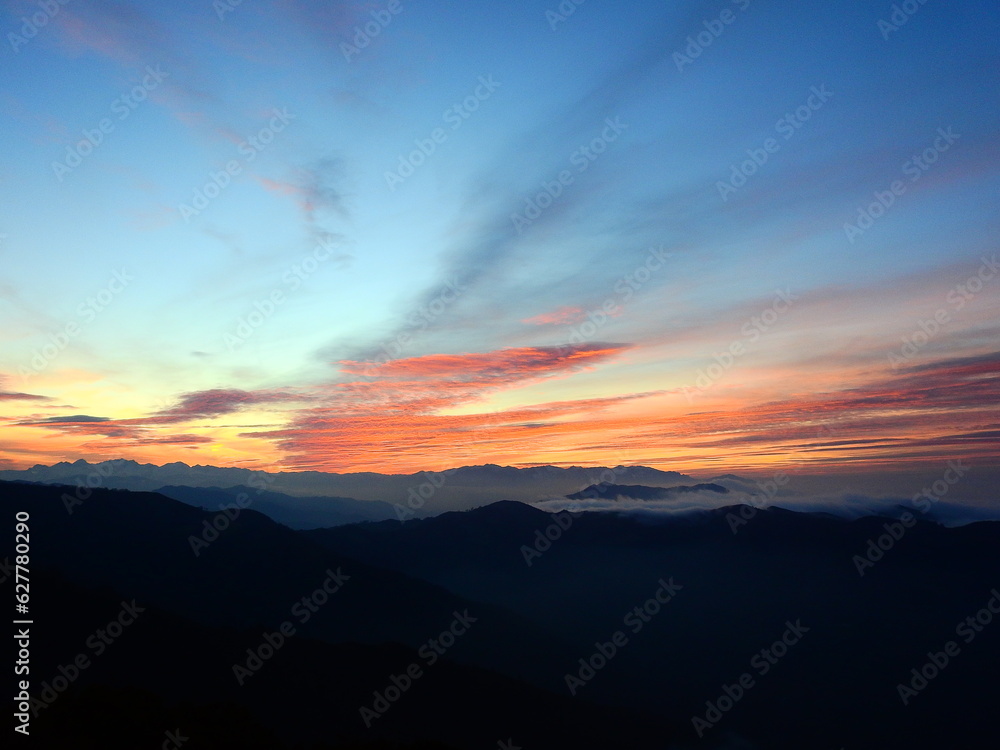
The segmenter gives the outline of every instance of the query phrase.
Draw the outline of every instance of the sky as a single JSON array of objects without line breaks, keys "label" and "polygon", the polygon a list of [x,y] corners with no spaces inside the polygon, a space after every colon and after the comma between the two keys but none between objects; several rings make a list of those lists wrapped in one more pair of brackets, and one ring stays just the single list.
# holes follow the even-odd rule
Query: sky
[{"label": "sky", "polygon": [[1000,6],[988,0],[827,3],[745,0],[676,3],[531,0],[516,3],[280,0],[141,2],[7,0],[0,10],[0,105],[3,115],[0,210],[0,468],[114,458],[283,470],[411,472],[472,464],[645,465],[690,472],[767,471],[794,465],[822,472],[930,470],[955,459],[995,466],[1000,440]]}]

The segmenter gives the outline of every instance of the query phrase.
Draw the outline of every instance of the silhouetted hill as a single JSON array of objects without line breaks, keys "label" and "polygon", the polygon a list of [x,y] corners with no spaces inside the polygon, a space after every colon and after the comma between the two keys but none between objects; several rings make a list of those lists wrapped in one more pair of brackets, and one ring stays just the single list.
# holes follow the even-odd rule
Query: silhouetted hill
[{"label": "silhouetted hill", "polygon": [[[567,528],[561,530],[554,517],[536,508],[508,503],[401,524],[388,522],[304,532],[334,550],[375,564],[405,570],[466,596],[506,607],[553,630],[577,633],[597,643],[622,627],[624,615],[653,596],[659,580],[672,578],[684,588],[581,693],[591,700],[658,711],[665,719],[687,724],[690,743],[697,740],[690,721],[748,668],[752,656],[781,636],[787,621],[801,620],[811,631],[719,724],[721,737],[727,728],[763,747],[971,747],[974,739],[990,732],[989,701],[1000,698],[989,664],[1000,663],[1000,629],[979,636],[949,668],[949,678],[904,707],[896,686],[955,634],[957,624],[983,607],[1000,581],[1000,523],[986,522],[952,529],[921,521],[893,541],[890,550],[861,576],[856,561],[898,521],[872,517],[849,521],[825,515],[741,506],[656,518],[615,513],[559,514]],[[945,718],[959,711],[966,721],[960,729]]]},{"label": "silhouetted hill", "polygon": [[498,739],[515,736],[526,746],[557,747],[564,741],[595,750],[623,740],[626,747],[646,747],[640,736],[661,732],[662,726],[633,713],[609,710],[552,694],[484,670],[457,665],[445,658],[431,666],[368,728],[358,709],[372,704],[374,691],[384,692],[392,675],[402,674],[410,663],[422,662],[418,653],[399,645],[328,644],[299,636],[289,639],[241,686],[235,680],[232,665],[246,662],[246,649],[261,644],[261,631],[205,627],[145,604],[133,623],[99,654],[86,644],[122,607],[119,593],[76,586],[55,573],[38,572],[33,581],[36,585],[34,683],[39,689],[53,681],[78,652],[87,654],[92,662],[33,720],[32,747],[126,749],[163,746],[168,731],[186,738],[183,748],[241,748],[279,750],[307,743],[315,750],[358,748],[412,750],[495,747]]},{"label": "silhouetted hill", "polygon": [[209,487],[164,486],[157,489],[158,493],[187,504],[211,510],[217,510],[222,506],[235,504],[240,497],[247,506],[292,529],[313,529],[366,521],[375,521],[397,518],[392,505],[377,501],[360,501],[352,498],[334,497],[295,497],[264,489],[240,485],[227,488]]},{"label": "silhouetted hill", "polygon": [[[334,552],[248,508],[230,521],[221,512],[209,513],[157,494],[99,489],[68,513],[62,498],[66,488],[0,482],[0,510],[12,518],[16,510],[30,507],[36,535],[31,538],[34,564],[54,568],[81,585],[106,586],[207,626],[243,628],[276,627],[293,616],[295,603],[320,588],[331,570],[351,577],[300,629],[301,634],[332,643],[402,643],[416,649],[449,625],[455,612],[468,611],[479,620],[449,651],[450,659],[480,665],[554,689],[561,688],[560,676],[551,665],[576,653],[576,647],[522,617],[488,604],[474,602],[407,574],[376,567]],[[193,552],[191,539],[198,539],[214,521],[225,528],[209,544]]]},{"label": "silhouetted hill", "polygon": [[[653,747],[676,750],[700,744],[691,717],[707,717],[724,698],[731,702],[704,736],[705,746],[886,748],[975,747],[994,734],[995,665],[1000,662],[1000,631],[987,607],[1000,583],[1000,522],[946,528],[921,520],[867,517],[852,521],[826,515],[742,506],[655,516],[626,512],[549,513],[521,503],[505,502],[405,523],[386,521],[295,533],[250,509],[229,520],[156,494],[101,489],[79,499],[59,487],[0,482],[0,514],[31,511],[33,571],[52,570],[78,589],[108,588],[102,605],[74,604],[71,591],[41,619],[49,628],[43,675],[67,662],[122,598],[135,598],[158,615],[139,622],[88,676],[93,688],[137,689],[135,711],[147,717],[171,717],[184,700],[193,706],[190,721],[208,721],[198,710],[215,702],[224,716],[251,716],[283,741],[342,739],[436,740],[462,748],[494,747],[505,734],[526,750],[533,745],[512,730],[489,740],[476,727],[517,715],[539,747]],[[477,619],[420,682],[434,708],[403,699],[360,738],[349,733],[363,696],[381,690],[463,611]],[[238,691],[231,666],[294,614],[296,605],[335,571],[351,577],[297,627],[297,634]],[[904,705],[898,689],[951,641],[962,644],[945,666]],[[190,542],[215,520],[223,530],[195,555]],[[147,621],[162,634],[142,636],[140,653],[123,648]],[[968,616],[989,617],[968,640],[960,629]],[[736,700],[733,691],[744,673],[753,679]],[[333,729],[316,727],[316,716],[327,716]],[[11,553],[14,538],[9,534],[0,550]]]}]

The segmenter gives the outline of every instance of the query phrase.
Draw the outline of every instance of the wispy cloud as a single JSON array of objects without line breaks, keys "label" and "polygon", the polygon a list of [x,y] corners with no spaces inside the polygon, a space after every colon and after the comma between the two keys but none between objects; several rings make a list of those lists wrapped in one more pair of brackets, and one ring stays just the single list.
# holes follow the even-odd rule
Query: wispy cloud
[{"label": "wispy cloud", "polygon": [[534,325],[562,325],[578,323],[586,318],[586,311],[582,308],[574,306],[564,306],[550,312],[541,314],[522,320],[523,323]]},{"label": "wispy cloud", "polygon": [[290,454],[287,465],[346,469],[380,455],[380,461],[405,449],[408,461],[430,460],[440,464],[439,451],[448,444],[454,449],[457,434],[469,445],[477,444],[485,451],[488,442],[502,452],[524,440],[526,429],[539,436],[539,428],[572,429],[559,426],[559,421],[597,412],[649,394],[633,394],[622,397],[558,402],[500,411],[453,414],[459,406],[481,403],[492,394],[557,377],[563,377],[610,360],[631,348],[628,344],[594,343],[563,347],[529,347],[450,355],[429,355],[393,361],[371,370],[369,363],[348,361],[338,363],[344,375],[366,375],[365,379],[337,382],[317,389],[317,397],[323,405],[299,411],[285,429],[244,434],[273,441]]},{"label": "wispy cloud", "polygon": [[200,419],[208,419],[237,412],[248,407],[260,405],[304,400],[302,395],[279,391],[248,391],[237,389],[214,389],[182,394],[176,405],[156,413],[148,421],[163,424],[174,422],[184,422]]},{"label": "wispy cloud", "polygon": [[39,425],[47,423],[82,423],[105,422],[110,421],[110,418],[84,415],[74,415],[72,416],[55,416],[39,420],[31,424]]},{"label": "wispy cloud", "polygon": [[46,396],[6,390],[5,387],[10,379],[6,376],[0,374],[0,400],[9,401],[41,401],[52,400]]},{"label": "wispy cloud", "polygon": [[[505,349],[491,352],[429,355],[389,361],[378,367],[376,373],[378,378],[428,378],[478,383],[482,385],[500,382],[511,383],[528,378],[569,371],[598,363],[631,348],[629,345],[603,343],[599,342],[561,347],[525,347]],[[357,375],[371,373],[371,363],[350,361],[339,362],[342,372]]]},{"label": "wispy cloud", "polygon": [[266,190],[293,198],[310,225],[315,225],[320,214],[325,213],[332,214],[344,220],[349,216],[346,197],[340,185],[343,179],[344,166],[341,160],[330,158],[317,161],[313,164],[295,169],[289,179],[282,180],[265,177],[257,177],[258,181]]}]

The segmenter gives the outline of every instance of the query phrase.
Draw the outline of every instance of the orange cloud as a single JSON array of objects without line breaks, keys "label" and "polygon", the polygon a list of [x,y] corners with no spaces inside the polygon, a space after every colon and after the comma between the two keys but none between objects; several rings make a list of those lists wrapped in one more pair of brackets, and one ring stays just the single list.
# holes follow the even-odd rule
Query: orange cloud
[{"label": "orange cloud", "polygon": [[[518,347],[486,352],[426,355],[388,362],[372,370],[366,362],[340,362],[343,380],[296,390],[249,391],[218,389],[182,394],[175,405],[147,417],[117,420],[83,415],[34,417],[3,429],[28,431],[40,427],[56,435],[11,446],[5,457],[42,456],[57,446],[64,456],[87,457],[106,455],[156,456],[173,461],[204,444],[213,443],[213,458],[226,456],[230,463],[257,458],[289,470],[412,472],[485,462],[521,465],[547,463],[587,465],[637,463],[704,473],[808,468],[823,473],[937,464],[959,457],[974,462],[994,461],[1000,436],[1000,353],[982,354],[911,366],[893,373],[857,368],[839,389],[831,379],[820,385],[778,370],[764,373],[782,382],[783,396],[775,398],[772,390],[757,388],[751,401],[744,388],[719,385],[690,403],[680,388],[565,400],[544,400],[495,411],[474,408],[498,393],[532,385],[544,392],[547,382],[606,363],[633,347],[622,344],[592,343],[565,347]],[[218,424],[218,417],[269,405],[284,411],[280,425],[249,428]],[[211,438],[195,432],[211,427]]]},{"label": "orange cloud", "polygon": [[[459,403],[474,403],[490,391],[572,368],[576,362],[604,358],[621,349],[611,345],[592,345],[565,351],[527,348],[477,354],[425,356],[389,363],[383,378],[330,385],[322,406],[299,412],[286,429],[242,435],[268,439],[287,455],[283,463],[287,468],[341,471],[411,471],[446,468],[464,463],[642,463],[689,470],[759,470],[766,467],[811,465],[826,472],[862,463],[873,467],[938,462],[961,455],[973,460],[986,460],[995,446],[1000,429],[993,404],[1000,403],[1000,355],[970,357],[911,368],[898,376],[871,376],[839,391],[794,393],[779,401],[728,403],[724,388],[694,406],[678,392],[647,392],[607,398],[552,402],[493,412],[448,414]],[[362,363],[348,363],[344,372],[361,371]]]},{"label": "orange cloud", "polygon": [[349,361],[339,362],[342,372],[355,375],[374,374],[381,378],[409,377],[459,380],[465,382],[506,381],[521,380],[574,369],[604,361],[632,347],[628,345],[597,343],[590,343],[555,347],[531,347],[509,348],[492,352],[451,355],[438,354],[388,361],[373,368],[372,363]]}]

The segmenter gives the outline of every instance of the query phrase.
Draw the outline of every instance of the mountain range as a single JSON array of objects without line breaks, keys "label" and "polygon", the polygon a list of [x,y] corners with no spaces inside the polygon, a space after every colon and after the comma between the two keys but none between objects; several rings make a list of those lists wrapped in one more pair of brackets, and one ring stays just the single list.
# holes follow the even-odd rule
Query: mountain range
[{"label": "mountain range", "polygon": [[160,466],[123,459],[116,459],[95,463],[84,461],[60,462],[51,466],[37,465],[25,470],[0,470],[0,480],[26,481],[147,491],[173,486],[224,488],[247,486],[298,497],[335,497],[400,504],[419,516],[474,507],[501,500],[537,501],[550,497],[561,497],[596,483],[613,481],[656,486],[673,486],[692,479],[686,475],[639,466],[633,467],[596,468],[543,466],[524,468],[492,465],[468,466],[437,472],[396,475],[365,472],[343,474],[312,471],[272,473],[247,469],[171,463]]},{"label": "mountain range", "polygon": [[[385,519],[296,532],[248,506],[208,510],[155,493],[99,489],[67,508],[64,486],[2,481],[0,507],[7,518],[28,509],[39,631],[32,690],[51,683],[125,603],[144,608],[134,624],[34,721],[40,736],[58,737],[70,721],[93,747],[146,746],[151,727],[185,723],[204,732],[194,747],[376,747],[365,743],[436,743],[449,748],[548,747],[688,748],[693,747],[804,748],[971,747],[992,734],[1000,632],[982,626],[967,643],[960,623],[986,608],[1000,580],[1000,523],[983,521],[951,529],[903,515],[846,519],[826,515],[738,505],[656,518],[613,513],[551,513],[513,500],[406,522]],[[899,689],[952,639],[961,647],[942,672],[903,703]],[[414,667],[421,674],[368,725],[362,709],[373,706]],[[251,660],[286,625],[295,631],[258,667]],[[232,722],[245,728],[244,745],[209,744]],[[101,744],[116,717],[136,744]],[[320,604],[317,592],[334,579],[340,583]],[[93,710],[111,695],[116,707],[108,714]],[[15,553],[11,537],[2,548],[7,566]]]}]

